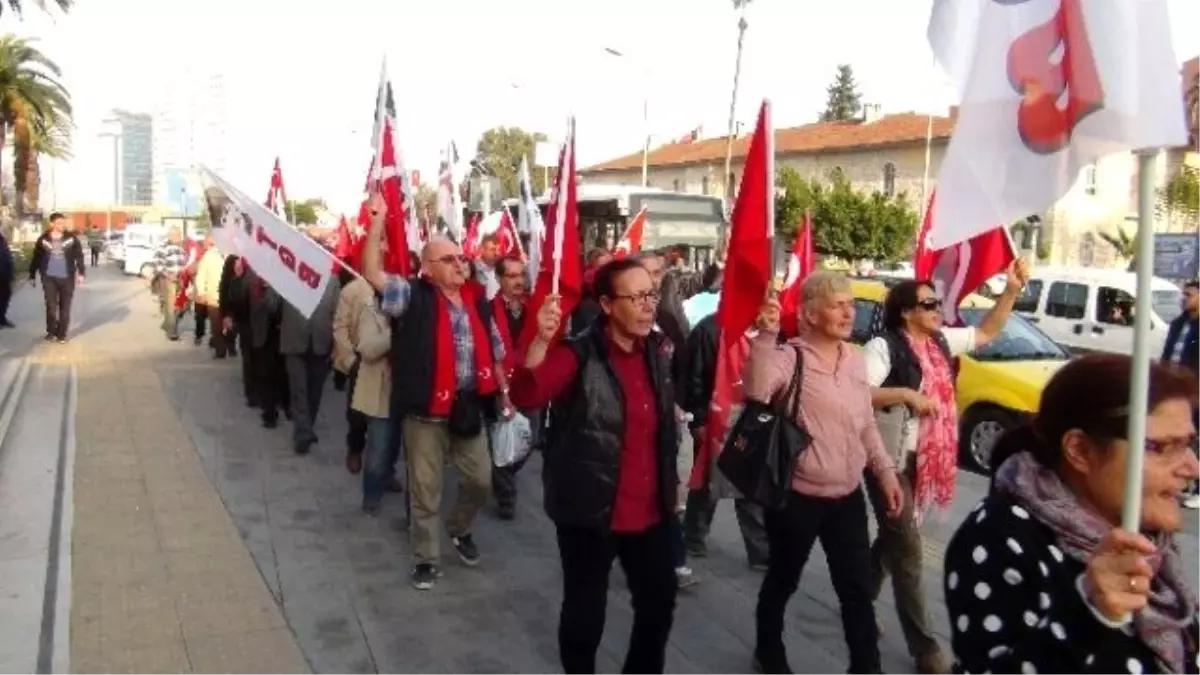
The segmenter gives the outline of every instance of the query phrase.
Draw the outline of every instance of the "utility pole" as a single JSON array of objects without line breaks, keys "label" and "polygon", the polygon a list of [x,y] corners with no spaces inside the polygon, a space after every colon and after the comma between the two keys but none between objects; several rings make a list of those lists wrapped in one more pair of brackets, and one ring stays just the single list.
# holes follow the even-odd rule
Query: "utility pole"
[{"label": "utility pole", "polygon": [[733,181],[731,180],[732,146],[734,138],[735,126],[736,105],[739,86],[745,32],[748,26],[745,16],[745,10],[750,0],[733,0],[734,8],[741,12],[738,24],[738,33],[737,52],[733,85],[731,96],[724,175],[722,179],[725,185],[725,197],[727,201],[733,198]]}]

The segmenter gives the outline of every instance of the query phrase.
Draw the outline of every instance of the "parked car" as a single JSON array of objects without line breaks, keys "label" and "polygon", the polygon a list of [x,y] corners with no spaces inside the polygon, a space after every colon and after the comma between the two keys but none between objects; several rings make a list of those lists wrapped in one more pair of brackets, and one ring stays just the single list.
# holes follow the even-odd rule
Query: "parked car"
[{"label": "parked car", "polygon": [[[1133,321],[1137,282],[1135,273],[1121,270],[1074,267],[1046,267],[1035,269],[1014,306],[1016,311],[1038,325],[1044,333],[1063,346],[1075,353],[1104,352],[1133,355]],[[1181,311],[1181,290],[1169,281],[1154,276],[1151,287],[1152,303],[1150,353],[1156,358],[1162,352],[1168,325]]]}]

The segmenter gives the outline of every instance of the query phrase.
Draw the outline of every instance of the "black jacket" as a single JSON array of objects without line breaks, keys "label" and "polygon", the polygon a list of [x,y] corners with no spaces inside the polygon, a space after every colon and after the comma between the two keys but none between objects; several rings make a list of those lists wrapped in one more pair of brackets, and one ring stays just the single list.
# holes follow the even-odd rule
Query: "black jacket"
[{"label": "black jacket", "polygon": [[693,415],[692,429],[706,425],[715,384],[716,366],[720,331],[717,322],[717,314],[713,313],[698,322],[689,335],[686,348],[688,367],[687,376],[683,388],[684,392],[682,408]]},{"label": "black jacket", "polygon": [[[438,323],[436,295],[439,291],[429,282],[423,279],[409,280],[411,286],[408,304],[402,316],[392,322],[392,360],[393,381],[391,400],[392,414],[427,416],[434,389],[435,368],[434,359]],[[476,307],[481,323],[490,331],[492,320],[492,304],[484,297],[479,297]],[[494,394],[484,405],[486,415],[494,414]],[[491,349],[492,342],[489,335],[485,341]]]},{"label": "black jacket", "polygon": [[244,281],[245,275],[241,278],[235,277],[234,269],[239,257],[235,255],[229,255],[225,259],[218,287],[218,302],[223,314],[233,317],[237,321],[244,321],[248,316],[248,292]]},{"label": "black jacket", "polygon": [[[64,231],[62,235],[62,250],[66,260],[68,278],[73,279],[77,276],[84,276],[86,271],[83,243],[72,233]],[[34,246],[29,268],[29,279],[34,280],[37,274],[45,275],[50,259],[50,253],[52,249],[49,232],[45,232],[37,239]]]},{"label": "black jacket", "polygon": [[1200,321],[1185,311],[1170,323],[1161,360],[1168,363],[1173,360],[1175,349],[1179,340],[1184,340],[1183,349],[1178,363],[1182,364],[1194,372],[1198,371],[1198,360],[1200,360],[1200,337],[1198,328]]},{"label": "black jacket", "polygon": [[[549,518],[558,524],[606,530],[610,528],[617,492],[625,427],[623,394],[621,385],[607,358],[608,348],[603,329],[604,320],[600,319],[584,331],[566,342],[579,362],[573,385],[552,403],[555,413],[552,417],[543,469],[544,505]],[[651,332],[645,347],[645,358],[655,392],[658,411],[657,463],[660,512],[665,519],[673,516],[676,498],[678,433],[675,421],[669,358],[661,335]]]}]

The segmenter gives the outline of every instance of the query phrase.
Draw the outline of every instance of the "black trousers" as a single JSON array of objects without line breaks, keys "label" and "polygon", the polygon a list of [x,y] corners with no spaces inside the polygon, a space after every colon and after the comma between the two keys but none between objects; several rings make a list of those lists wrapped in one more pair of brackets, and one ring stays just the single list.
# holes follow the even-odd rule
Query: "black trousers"
[{"label": "black trousers", "polygon": [[620,561],[631,593],[634,616],[629,646],[622,673],[663,673],[665,665],[665,652],[672,625],[677,590],[669,528],[664,524],[659,524],[641,533],[609,533],[596,529],[557,525],[557,537],[563,573],[563,596],[558,634],[561,660],[565,673],[596,673],[595,658],[603,634],[610,572],[614,558]]},{"label": "black trousers", "polygon": [[91,249],[91,266],[95,268],[98,264],[100,253],[100,249]]},{"label": "black trousers", "polygon": [[540,446],[545,415],[545,409],[519,411],[529,420],[531,431],[531,449],[529,455],[517,463],[503,467],[492,466],[492,483],[493,493],[498,505],[503,508],[510,508],[515,507],[517,499],[517,476],[536,448]]},{"label": "black trousers", "polygon": [[362,454],[366,446],[368,420],[367,416],[351,407],[359,368],[359,360],[357,355],[347,377],[346,400],[346,410],[347,432],[346,439],[348,454]]},{"label": "black trousers", "polygon": [[74,279],[70,277],[58,277],[43,275],[41,279],[44,296],[46,321],[46,331],[49,336],[65,340],[70,324],[70,314],[75,285]]},{"label": "black trousers", "polygon": [[820,498],[791,493],[784,508],[765,512],[765,522],[770,548],[769,568],[760,589],[756,613],[757,629],[756,655],[765,672],[780,672],[786,658],[782,636],[786,606],[798,586],[801,575],[815,542],[819,539],[826,556],[833,586],[841,607],[841,619],[850,657],[849,673],[879,673],[881,668],[877,626],[874,611],[866,502],[861,489],[857,489],[843,498]]},{"label": "black trousers", "polygon": [[7,321],[7,313],[12,295],[12,280],[8,279],[0,279],[0,322]]},{"label": "black trousers", "polygon": [[279,338],[277,333],[271,335],[263,346],[254,349],[253,361],[257,372],[255,388],[264,421],[274,421],[278,419],[279,408],[288,409],[290,405],[286,370],[283,357],[279,352]]},{"label": "black trousers", "polygon": [[252,337],[246,321],[238,321],[235,327],[238,343],[241,350],[242,364],[242,385],[247,404],[256,408],[259,404],[257,388],[254,354],[252,346]]}]

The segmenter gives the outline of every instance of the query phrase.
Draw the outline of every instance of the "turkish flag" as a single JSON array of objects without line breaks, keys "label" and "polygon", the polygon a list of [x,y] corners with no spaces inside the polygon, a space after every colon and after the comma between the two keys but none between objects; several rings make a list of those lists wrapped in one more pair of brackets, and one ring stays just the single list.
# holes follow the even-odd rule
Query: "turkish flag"
[{"label": "turkish flag", "polygon": [[[564,332],[570,315],[583,296],[583,271],[577,195],[575,148],[575,120],[571,117],[566,138],[560,151],[556,180],[546,212],[545,233],[539,258],[540,264],[529,306],[536,313],[550,294],[557,293],[560,297],[560,304],[563,320],[559,330],[559,337]],[[522,335],[522,351],[536,337],[537,321],[527,321]]]},{"label": "turkish flag", "polygon": [[774,229],[774,136],[769,102],[764,99],[752,139],[731,220],[730,236],[718,309],[719,341],[716,376],[708,424],[705,431],[706,457],[713,457],[720,452],[733,405],[741,400],[741,382],[746,352],[740,351],[746,331],[751,327],[766,296],[772,279],[771,240]]},{"label": "turkish flag", "polygon": [[631,255],[637,255],[641,249],[647,217],[647,208],[643,206],[628,226],[613,251],[613,257],[619,259]]},{"label": "turkish flag", "polygon": [[463,254],[472,260],[478,259],[481,234],[480,236],[480,215],[473,212],[467,225],[466,232],[462,245]]},{"label": "turkish flag", "polygon": [[798,318],[800,307],[801,286],[804,279],[814,271],[815,261],[813,241],[811,213],[806,209],[803,223],[797,229],[793,252],[789,260],[788,273],[784,283],[780,298],[781,310],[781,331],[788,337],[794,337],[798,331]]},{"label": "turkish flag", "polygon": [[929,236],[934,227],[936,190],[931,197],[918,240],[913,262],[915,279],[932,282],[938,297],[943,300],[943,320],[947,325],[958,326],[962,324],[958,309],[965,297],[977,289],[991,277],[1006,270],[1017,257],[1006,229],[998,226],[957,244],[938,250],[931,250]]}]

